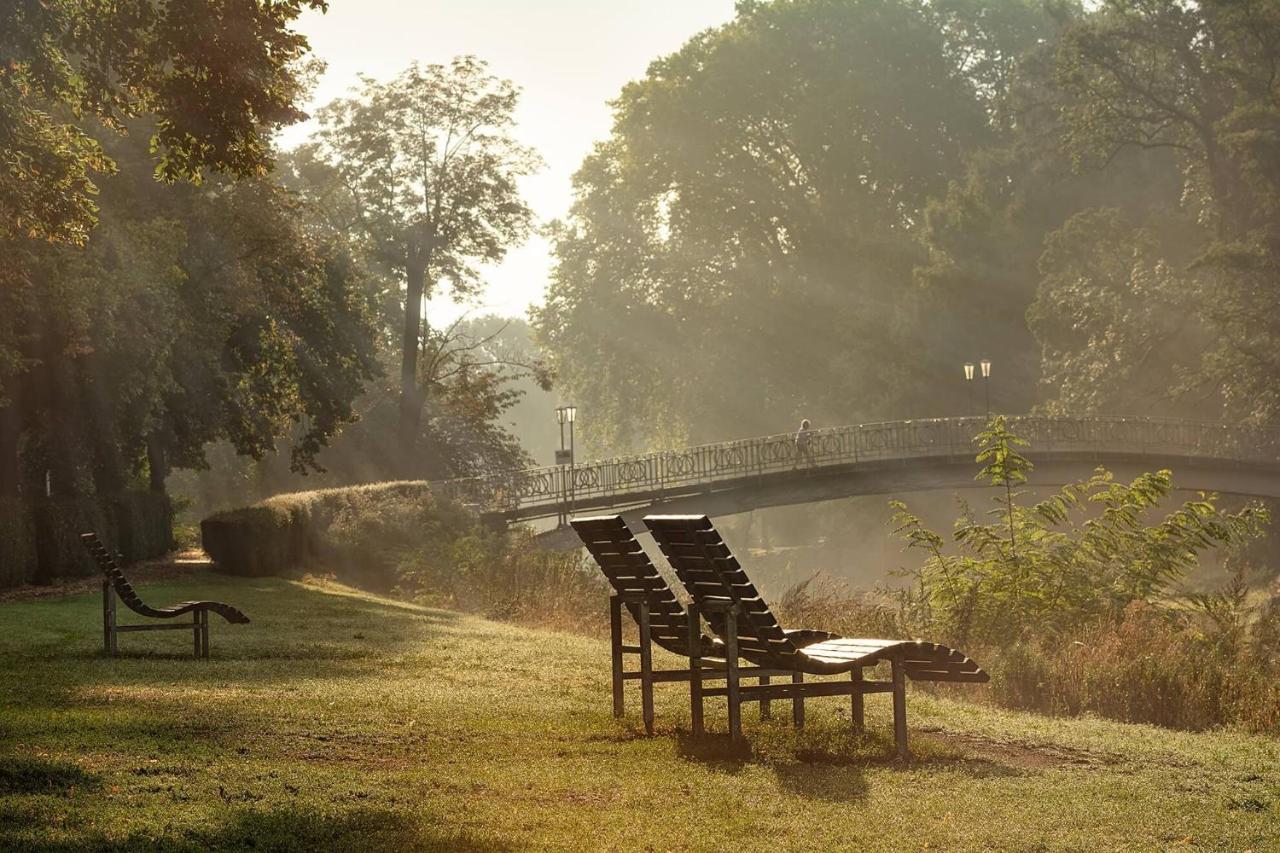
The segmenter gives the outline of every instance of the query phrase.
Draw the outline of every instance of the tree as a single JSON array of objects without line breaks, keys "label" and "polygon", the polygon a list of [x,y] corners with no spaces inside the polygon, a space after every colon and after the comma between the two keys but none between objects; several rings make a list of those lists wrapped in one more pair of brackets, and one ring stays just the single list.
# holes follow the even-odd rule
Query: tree
[{"label": "tree", "polygon": [[420,369],[420,352],[424,339],[423,300],[447,283],[456,297],[464,298],[478,287],[482,265],[500,260],[509,248],[523,240],[531,229],[532,213],[519,194],[518,179],[533,172],[539,163],[533,152],[515,141],[511,134],[518,91],[512,83],[489,75],[482,60],[462,56],[448,66],[415,64],[387,84],[366,79],[356,96],[336,101],[318,111],[320,129],[301,158],[318,160],[333,172],[326,193],[340,192],[372,258],[403,278],[398,435],[401,474],[413,473],[423,410],[430,388]]},{"label": "tree", "polygon": [[[20,480],[18,449],[33,424],[26,412],[49,404],[49,394],[71,395],[78,381],[71,366],[80,354],[86,364],[101,360],[96,352],[83,352],[86,311],[100,309],[110,297],[83,289],[122,284],[141,269],[160,271],[153,283],[159,292],[172,282],[167,269],[142,260],[139,269],[114,270],[110,258],[93,248],[80,258],[48,244],[85,246],[98,219],[98,183],[118,167],[109,147],[113,135],[131,130],[151,139],[142,174],[172,181],[183,178],[199,182],[208,171],[260,177],[271,164],[270,134],[276,126],[303,117],[297,106],[305,87],[307,40],[289,28],[304,8],[324,9],[324,0],[287,0],[246,3],[235,0],[124,0],[105,4],[58,0],[11,0],[0,4],[0,282],[0,494],[13,494]],[[97,247],[151,245],[157,262],[175,245],[152,240],[168,226],[136,217]],[[114,443],[107,433],[95,436],[100,455]],[[43,368],[49,384],[23,375]],[[102,402],[96,385],[83,389]],[[110,463],[98,472],[113,480]],[[129,120],[148,115],[146,124]],[[69,351],[52,343],[60,338]]]},{"label": "tree", "polygon": [[680,51],[653,63],[644,79],[629,84],[616,102],[613,134],[590,155],[574,178],[578,200],[555,234],[556,263],[546,306],[537,316],[538,332],[575,399],[613,427],[602,443],[613,446],[712,440],[793,426],[804,415],[823,423],[939,412],[922,388],[934,379],[919,329],[924,294],[913,286],[913,270],[927,261],[919,240],[925,206],[962,172],[965,154],[989,141],[992,128],[985,97],[966,69],[946,26],[964,19],[962,5],[881,0],[792,0],[768,4],[743,2],[733,23],[694,37]]},{"label": "tree", "polygon": [[303,117],[296,104],[304,90],[301,64],[308,48],[306,38],[288,28],[304,8],[325,9],[326,0],[279,0],[269,3],[204,0],[158,3],[147,0],[89,3],[72,0],[11,0],[0,5],[0,210],[0,239],[8,241],[26,237],[83,243],[95,219],[93,174],[110,171],[114,165],[88,127],[75,121],[79,117],[93,118],[110,128],[122,129],[124,119],[153,115],[152,143],[158,155],[157,174],[166,179],[199,179],[206,168],[242,175],[262,173],[270,163],[270,129]]},{"label": "tree", "polygon": [[100,203],[106,217],[84,245],[46,244],[33,246],[25,300],[12,320],[24,333],[16,343],[28,369],[10,384],[14,430],[0,436],[0,493],[14,493],[24,477],[31,492],[42,491],[46,470],[57,494],[112,494],[145,477],[159,491],[171,465],[202,466],[206,443],[227,437],[241,453],[260,457],[271,449],[276,438],[302,423],[291,461],[300,470],[314,466],[318,449],[355,416],[351,405],[374,370],[373,325],[361,275],[342,244],[315,238],[303,230],[298,199],[268,180],[207,178],[201,186],[166,186],[153,181],[143,126],[126,138],[104,140],[104,147],[120,165],[118,173],[103,180]]},{"label": "tree", "polygon": [[[1071,21],[1056,55],[1056,83],[1060,90],[1063,147],[1082,169],[1096,168],[1129,151],[1171,153],[1182,173],[1181,204],[1185,219],[1197,224],[1174,241],[1181,250],[1159,258],[1179,280],[1178,310],[1196,327],[1184,338],[1184,353],[1172,378],[1160,370],[1141,379],[1159,384],[1167,397],[1206,401],[1221,417],[1273,425],[1280,421],[1280,300],[1273,282],[1280,271],[1280,79],[1280,7],[1269,0],[1141,0],[1108,0],[1094,13]],[[1098,329],[1097,341],[1125,341],[1163,333],[1158,324],[1139,331],[1119,324],[1143,324],[1143,316],[1109,315],[1108,305],[1082,305],[1070,282],[1050,277],[1041,292],[1036,322],[1053,337],[1042,337],[1058,367],[1077,355],[1061,350],[1058,325],[1087,323]],[[1137,276],[1121,285],[1138,297],[1146,279]],[[1087,319],[1065,317],[1060,310],[1073,304]],[[1114,359],[1123,355],[1111,348],[1100,357]]]}]

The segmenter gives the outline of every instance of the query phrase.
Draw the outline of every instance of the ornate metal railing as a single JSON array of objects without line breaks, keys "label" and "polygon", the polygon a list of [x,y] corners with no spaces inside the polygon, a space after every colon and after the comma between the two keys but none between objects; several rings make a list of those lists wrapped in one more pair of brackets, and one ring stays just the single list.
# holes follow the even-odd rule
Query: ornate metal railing
[{"label": "ornate metal railing", "polygon": [[[739,480],[795,470],[831,468],[873,462],[968,456],[975,454],[973,437],[985,427],[985,418],[968,417],[871,423],[811,431],[806,449],[798,449],[794,433],[789,433],[562,466],[544,467],[489,476],[433,482],[434,492],[487,511],[537,515],[541,508],[552,514],[567,503],[600,505],[614,499],[620,506],[632,497],[638,501],[688,491],[697,487],[727,487]],[[1230,460],[1236,462],[1277,463],[1280,459],[1280,437],[1245,427],[1157,418],[1016,416],[1009,419],[1011,430],[1029,442],[1032,453],[1086,453]]]}]

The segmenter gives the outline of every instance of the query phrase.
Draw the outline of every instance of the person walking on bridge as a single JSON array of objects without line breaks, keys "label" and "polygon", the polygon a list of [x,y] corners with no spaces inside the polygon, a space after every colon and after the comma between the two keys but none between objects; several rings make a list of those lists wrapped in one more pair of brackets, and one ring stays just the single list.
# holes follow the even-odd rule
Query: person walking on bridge
[{"label": "person walking on bridge", "polygon": [[795,435],[794,441],[795,445],[795,465],[798,466],[802,460],[811,466],[813,462],[811,444],[811,425],[809,419],[805,418],[801,422],[800,426]]}]

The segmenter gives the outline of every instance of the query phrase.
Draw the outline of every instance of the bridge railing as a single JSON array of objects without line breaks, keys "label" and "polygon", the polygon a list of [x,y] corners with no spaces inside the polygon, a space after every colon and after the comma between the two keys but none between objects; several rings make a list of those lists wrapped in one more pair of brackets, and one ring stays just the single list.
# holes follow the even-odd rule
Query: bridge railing
[{"label": "bridge railing", "polygon": [[[436,493],[492,512],[557,507],[571,501],[599,503],[601,498],[650,498],[703,486],[728,486],[739,480],[791,470],[831,468],[862,463],[941,457],[972,457],[976,453],[973,437],[986,426],[986,418],[970,417],[885,422],[812,430],[806,448],[798,448],[793,432],[589,462],[571,466],[553,466],[433,483]],[[1010,430],[1029,442],[1029,452],[1101,452],[1156,456],[1180,456],[1274,463],[1280,456],[1274,437],[1245,427],[1157,418],[1019,416],[1010,418]]]}]

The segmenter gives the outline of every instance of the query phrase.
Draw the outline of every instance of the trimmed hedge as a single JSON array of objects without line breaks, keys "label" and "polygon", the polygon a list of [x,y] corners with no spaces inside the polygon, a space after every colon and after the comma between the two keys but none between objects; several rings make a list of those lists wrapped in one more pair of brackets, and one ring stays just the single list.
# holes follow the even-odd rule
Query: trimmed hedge
[{"label": "trimmed hedge", "polygon": [[124,554],[126,561],[132,561],[154,558],[165,554],[174,549],[173,516],[172,504],[168,495],[160,492],[140,491],[119,494],[110,501],[117,535],[117,550]]},{"label": "trimmed hedge", "polygon": [[25,502],[18,498],[0,498],[0,589],[30,583],[37,575],[36,533],[32,515]]},{"label": "trimmed hedge", "polygon": [[329,529],[340,516],[357,512],[376,512],[378,505],[409,500],[427,505],[434,501],[426,481],[396,481],[369,485],[278,495],[249,507],[218,513],[201,522],[202,543],[205,551],[222,570],[238,575],[255,576],[286,574],[306,567],[310,561],[335,555],[335,547],[328,537]]},{"label": "trimmed hedge", "polygon": [[49,583],[58,578],[83,577],[97,573],[98,569],[78,538],[83,532],[94,531],[101,536],[108,548],[114,550],[118,538],[115,521],[109,507],[93,496],[42,501],[34,506],[39,568],[35,579],[36,583]]},{"label": "trimmed hedge", "polygon": [[123,554],[126,562],[162,556],[173,547],[171,502],[166,495],[152,492],[127,492],[105,498],[85,497],[26,502],[20,499],[0,499],[0,589],[30,583],[47,583],[60,578],[93,576],[98,570],[79,541],[80,533],[97,531],[110,548]]}]

